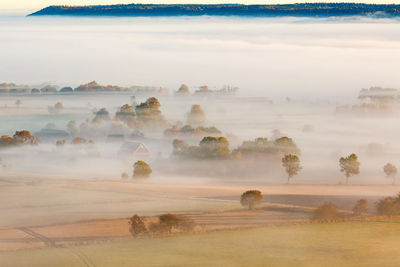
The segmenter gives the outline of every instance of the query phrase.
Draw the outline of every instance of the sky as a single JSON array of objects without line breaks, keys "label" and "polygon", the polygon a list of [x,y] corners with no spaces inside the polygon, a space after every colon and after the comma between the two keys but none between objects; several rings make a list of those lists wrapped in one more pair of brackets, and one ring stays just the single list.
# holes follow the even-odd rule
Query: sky
[{"label": "sky", "polygon": [[244,0],[189,0],[145,0],[0,0],[0,9],[40,9],[50,5],[85,5],[108,4],[136,3],[200,3],[204,4],[217,3],[233,3],[256,4],[272,4],[287,3],[310,2],[351,2],[374,3],[380,4],[387,3],[399,3],[400,5],[400,0],[350,0],[345,1],[337,0],[330,1],[322,0],[306,0],[308,1],[300,0]]}]

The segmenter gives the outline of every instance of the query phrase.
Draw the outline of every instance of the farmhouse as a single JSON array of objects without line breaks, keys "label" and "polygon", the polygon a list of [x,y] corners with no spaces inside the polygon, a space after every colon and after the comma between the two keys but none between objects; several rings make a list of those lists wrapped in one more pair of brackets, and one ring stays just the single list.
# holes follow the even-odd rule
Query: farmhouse
[{"label": "farmhouse", "polygon": [[119,151],[118,154],[119,157],[124,157],[122,158],[131,157],[140,157],[142,158],[150,156],[150,152],[146,146],[145,145],[145,144],[138,142],[124,142],[121,146]]}]

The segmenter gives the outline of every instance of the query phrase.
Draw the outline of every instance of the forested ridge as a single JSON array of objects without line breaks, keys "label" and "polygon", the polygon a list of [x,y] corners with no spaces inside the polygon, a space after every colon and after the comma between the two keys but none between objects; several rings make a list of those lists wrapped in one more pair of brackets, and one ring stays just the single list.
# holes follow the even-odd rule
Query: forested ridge
[{"label": "forested ridge", "polygon": [[306,16],[310,17],[343,16],[398,16],[400,13],[400,5],[387,5],[344,3],[306,3],[302,4],[270,5],[251,5],[229,4],[204,5],[198,4],[141,4],[107,5],[77,6],[50,6],[29,15],[31,16],[50,15],[77,16],[198,16],[202,15],[217,16],[259,16],[263,17],[268,16]]}]

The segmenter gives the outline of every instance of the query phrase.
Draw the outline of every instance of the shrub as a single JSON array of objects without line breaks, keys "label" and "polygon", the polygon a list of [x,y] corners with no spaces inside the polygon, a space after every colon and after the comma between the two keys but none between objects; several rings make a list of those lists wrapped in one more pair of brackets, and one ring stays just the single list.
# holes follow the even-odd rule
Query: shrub
[{"label": "shrub", "polygon": [[395,198],[391,197],[387,197],[378,201],[376,204],[377,211],[378,215],[382,215],[387,216],[390,218],[391,216],[398,215],[400,212],[400,208],[399,197]]},{"label": "shrub", "polygon": [[140,160],[134,163],[134,168],[133,177],[136,178],[149,178],[152,172],[152,171],[151,167],[145,162]]},{"label": "shrub", "polygon": [[257,190],[251,190],[244,192],[241,196],[240,202],[242,206],[248,207],[249,210],[254,209],[254,207],[260,203],[261,203],[263,197],[261,192]]},{"label": "shrub", "polygon": [[361,199],[357,201],[357,202],[353,208],[353,214],[357,216],[360,216],[364,214],[367,209],[367,203],[368,203],[366,199]]},{"label": "shrub", "polygon": [[170,234],[174,231],[187,233],[188,232],[192,231],[194,227],[194,222],[189,218],[182,216],[181,216],[174,214],[166,213],[168,214],[163,214],[159,216],[159,221],[160,222],[151,224],[149,228],[150,231],[155,234]]},{"label": "shrub", "polygon": [[143,219],[136,214],[132,216],[129,221],[130,227],[130,232],[132,235],[132,236],[136,237],[138,236],[147,234],[147,229],[143,221]]},{"label": "shrub", "polygon": [[322,205],[315,210],[312,217],[312,220],[317,221],[322,221],[320,222],[326,221],[330,221],[338,219],[343,219],[344,215],[340,213],[335,205],[331,203],[326,203]]},{"label": "shrub", "polygon": [[60,147],[65,145],[66,144],[66,140],[62,139],[64,140],[57,140],[56,142],[56,146]]}]

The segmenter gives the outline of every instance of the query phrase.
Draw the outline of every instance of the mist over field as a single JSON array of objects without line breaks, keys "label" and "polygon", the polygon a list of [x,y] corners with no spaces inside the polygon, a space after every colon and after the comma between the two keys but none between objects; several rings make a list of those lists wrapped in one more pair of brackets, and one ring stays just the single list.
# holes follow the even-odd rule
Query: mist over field
[{"label": "mist over field", "polygon": [[399,230],[400,200],[397,171],[400,166],[400,34],[399,19],[367,17],[313,18],[164,17],[139,18],[30,17],[0,16],[0,221],[0,266],[104,266],[121,265],[144,266],[210,265],[257,266],[272,262],[279,266],[322,266],[353,266],[355,258],[374,266],[386,266],[399,261],[397,246]]},{"label": "mist over field", "polygon": [[399,66],[399,48],[398,19],[354,17],[317,19],[311,18],[220,18],[213,17],[179,18],[94,18],[44,17],[36,18],[2,17],[0,31],[2,46],[0,56],[5,63],[0,67],[1,79],[21,83],[40,83],[49,81],[68,85],[73,84],[77,85],[90,80],[96,80],[102,83],[128,85],[132,84],[165,86],[175,88],[183,82],[199,86],[205,84],[220,86],[226,84],[234,84],[242,88],[241,94],[276,96],[291,94],[306,99],[316,99],[330,97],[353,96],[359,88],[374,85],[396,87],[399,83],[396,72]]}]

